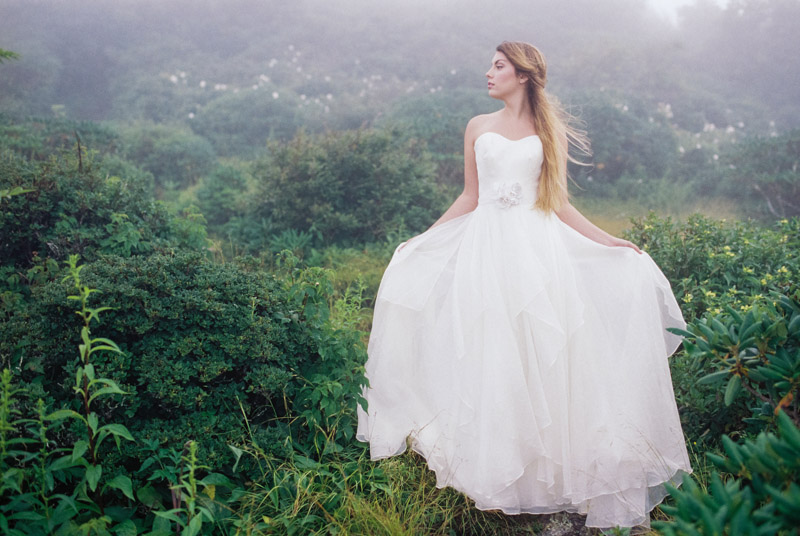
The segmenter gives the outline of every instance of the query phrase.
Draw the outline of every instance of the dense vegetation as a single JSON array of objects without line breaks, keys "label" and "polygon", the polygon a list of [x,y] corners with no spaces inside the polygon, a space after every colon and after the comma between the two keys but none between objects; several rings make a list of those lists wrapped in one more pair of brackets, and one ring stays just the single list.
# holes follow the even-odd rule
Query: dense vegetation
[{"label": "dense vegetation", "polygon": [[[502,17],[477,1],[458,11],[424,2],[365,12],[358,23],[338,5],[249,1],[195,10],[182,3],[80,3],[8,1],[0,27],[9,40],[0,51],[0,457],[0,530],[9,534],[531,534],[543,526],[544,518],[479,512],[452,489],[439,490],[424,463],[414,453],[374,463],[353,436],[363,377],[371,300],[396,243],[426,228],[457,194],[462,177],[461,131],[472,114],[493,109],[482,91],[473,90],[496,34],[535,35],[552,64],[552,85],[583,122],[594,142],[593,166],[573,168],[575,203],[636,216],[626,234],[651,254],[670,280],[688,321],[683,349],[670,359],[676,395],[695,471],[655,517],[664,534],[791,534],[800,520],[800,295],[800,120],[795,67],[772,59],[795,49],[798,2],[740,0],[723,9],[706,2],[685,8],[675,29],[652,17],[639,1],[579,2],[577,11],[509,0],[500,11],[548,13],[550,17]],[[721,205],[737,218],[732,222],[688,213]],[[43,13],[58,23],[30,38]],[[347,16],[348,38],[330,29]],[[433,15],[441,27],[419,21]]]}]

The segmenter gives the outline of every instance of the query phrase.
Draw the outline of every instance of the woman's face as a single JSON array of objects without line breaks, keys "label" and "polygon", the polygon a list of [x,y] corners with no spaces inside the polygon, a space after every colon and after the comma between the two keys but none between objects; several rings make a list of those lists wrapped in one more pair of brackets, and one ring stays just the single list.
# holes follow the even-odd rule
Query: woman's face
[{"label": "woman's face", "polygon": [[491,97],[499,99],[503,99],[517,91],[524,90],[524,84],[520,82],[519,78],[512,63],[508,60],[504,53],[497,51],[492,58],[492,66],[486,74],[488,81],[488,90]]}]

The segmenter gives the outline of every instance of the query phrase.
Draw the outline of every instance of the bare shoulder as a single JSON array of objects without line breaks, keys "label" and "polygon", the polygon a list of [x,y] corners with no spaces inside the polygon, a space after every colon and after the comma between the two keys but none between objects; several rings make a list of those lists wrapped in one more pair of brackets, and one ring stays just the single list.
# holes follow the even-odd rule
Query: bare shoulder
[{"label": "bare shoulder", "polygon": [[492,122],[497,112],[492,113],[476,115],[467,124],[465,132],[465,142],[472,144],[476,138],[488,130],[489,126]]}]

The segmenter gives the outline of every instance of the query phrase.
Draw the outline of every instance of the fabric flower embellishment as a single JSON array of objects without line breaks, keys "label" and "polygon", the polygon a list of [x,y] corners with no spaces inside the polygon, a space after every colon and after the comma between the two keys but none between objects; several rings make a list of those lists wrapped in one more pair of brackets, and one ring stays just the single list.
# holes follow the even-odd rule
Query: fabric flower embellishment
[{"label": "fabric flower embellishment", "polygon": [[498,201],[502,208],[508,208],[519,204],[522,196],[522,185],[518,182],[509,185],[505,183],[499,184],[495,187],[498,194]]}]

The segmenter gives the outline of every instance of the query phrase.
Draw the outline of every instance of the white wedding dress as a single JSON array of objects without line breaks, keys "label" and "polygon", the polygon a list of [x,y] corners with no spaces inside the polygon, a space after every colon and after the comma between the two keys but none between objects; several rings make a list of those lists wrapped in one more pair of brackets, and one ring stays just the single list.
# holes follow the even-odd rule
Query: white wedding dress
[{"label": "white wedding dress", "polygon": [[489,131],[475,141],[480,200],[475,210],[430,229],[396,251],[384,275],[376,300],[366,366],[368,413],[359,408],[357,438],[370,444],[372,460],[397,455],[406,449],[407,439],[435,473],[438,487],[450,486],[468,495],[480,510],[499,509],[509,514],[569,511],[587,515],[586,525],[598,527],[631,526],[647,522],[649,511],[665,497],[664,482],[679,483],[683,473],[691,471],[673,392],[667,358],[681,342],[666,327],[686,327],[668,281],[650,257],[627,248],[608,248],[583,236],[552,215],[533,208],[543,155],[537,135],[514,141]]}]

